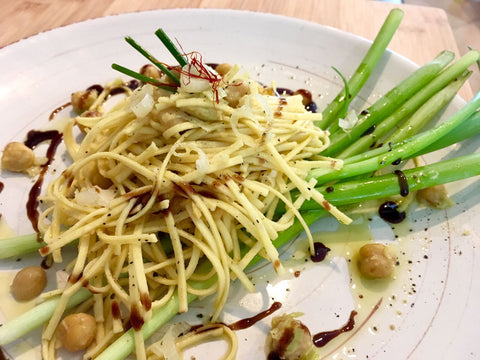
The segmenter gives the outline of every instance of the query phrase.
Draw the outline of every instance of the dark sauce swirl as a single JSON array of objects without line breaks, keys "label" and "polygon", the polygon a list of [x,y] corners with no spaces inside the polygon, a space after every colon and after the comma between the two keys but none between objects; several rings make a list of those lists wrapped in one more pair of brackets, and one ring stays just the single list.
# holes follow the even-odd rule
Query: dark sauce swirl
[{"label": "dark sauce swirl", "polygon": [[0,360],[7,360],[9,359],[6,355],[2,347],[0,347]]},{"label": "dark sauce swirl", "polygon": [[408,181],[404,173],[400,170],[395,170],[395,175],[397,175],[400,189],[400,194],[401,196],[406,197],[409,193],[409,188]]},{"label": "dark sauce swirl", "polygon": [[60,106],[53,110],[49,116],[49,119],[50,121],[53,120],[56,115],[66,108],[72,104],[71,102],[68,102]]},{"label": "dark sauce swirl", "polygon": [[392,223],[397,224],[401,222],[406,218],[406,214],[403,210],[403,212],[398,211],[398,205],[396,202],[392,201],[386,201],[386,202],[382,204],[379,208],[379,214],[382,219],[388,222]]},{"label": "dark sauce swirl", "polygon": [[348,322],[342,327],[338,329],[332,330],[330,331],[320,332],[316,334],[312,337],[314,345],[317,347],[322,347],[332,340],[336,337],[345,332],[351,331],[354,328],[355,322],[354,318],[357,314],[356,310],[352,310],[350,314]]},{"label": "dark sauce swirl", "polygon": [[315,242],[314,245],[314,253],[315,254],[311,255],[311,260],[314,262],[319,262],[323,261],[330,250],[330,248],[326,247],[323,243],[319,242]]},{"label": "dark sauce swirl", "polygon": [[[46,154],[47,162],[41,166],[42,168],[38,178],[30,190],[28,200],[26,205],[27,215],[31,223],[33,228],[39,236],[38,221],[39,216],[38,205],[38,198],[41,192],[45,174],[54,157],[56,150],[62,139],[62,134],[55,130],[45,131],[38,131],[32,130],[27,134],[27,138],[24,144],[28,147],[32,149],[41,143],[46,141],[50,141]],[[38,235],[37,238],[40,242],[40,238]]]},{"label": "dark sauce swirl", "polygon": [[279,302],[274,302],[270,307],[270,308],[253,316],[249,318],[242,319],[236,322],[229,325],[227,326],[232,330],[242,330],[248,328],[252,326],[259,321],[270,315],[274,312],[281,308],[282,304]]}]

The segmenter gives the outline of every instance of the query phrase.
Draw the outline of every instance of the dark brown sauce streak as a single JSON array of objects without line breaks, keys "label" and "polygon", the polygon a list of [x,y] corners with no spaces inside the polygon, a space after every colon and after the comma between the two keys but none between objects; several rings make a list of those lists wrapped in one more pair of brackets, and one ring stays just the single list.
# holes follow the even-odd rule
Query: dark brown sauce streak
[{"label": "dark brown sauce streak", "polygon": [[387,201],[380,205],[378,212],[380,217],[384,220],[391,223],[397,224],[401,222],[406,218],[406,214],[405,211],[400,212],[399,210],[398,212],[398,205],[396,202],[392,201]]},{"label": "dark brown sauce streak", "polygon": [[282,115],[282,111],[284,107],[287,103],[287,101],[284,96],[283,98],[282,96],[280,97],[279,98],[279,103],[277,109],[274,113],[274,117],[280,117]]},{"label": "dark brown sauce streak", "polygon": [[98,94],[102,93],[104,91],[104,87],[102,85],[98,84],[94,84],[90,86],[86,89],[87,93],[89,91],[97,91]]},{"label": "dark brown sauce streak", "polygon": [[267,357],[267,360],[282,360],[279,355],[275,352],[270,352]]},{"label": "dark brown sauce streak", "polygon": [[226,326],[232,330],[243,330],[250,327],[254,325],[259,321],[270,315],[274,312],[281,308],[282,304],[279,302],[274,302],[270,307],[270,308],[252,317],[243,319],[229,325],[222,323],[216,323],[200,324],[191,326],[189,331],[199,333],[203,333],[218,328],[222,326]]},{"label": "dark brown sauce streak", "polygon": [[1,346],[0,348],[0,360],[9,360],[9,356],[8,358],[5,353],[3,348]]},{"label": "dark brown sauce streak", "polygon": [[132,208],[129,213],[129,216],[133,215],[139,212],[142,208],[146,206],[151,197],[151,193],[145,193],[136,197],[136,199],[134,205],[133,204]]},{"label": "dark brown sauce streak", "polygon": [[72,103],[70,102],[68,102],[58,107],[54,110],[51,113],[49,117],[49,121],[53,120],[53,119],[56,115],[67,107],[71,105]]},{"label": "dark brown sauce streak", "polygon": [[323,261],[330,250],[330,248],[329,248],[322,243],[320,242],[315,242],[314,245],[314,253],[315,254],[311,255],[311,260],[314,262],[319,262]]},{"label": "dark brown sauce streak", "polygon": [[400,170],[395,170],[395,175],[397,175],[400,189],[400,194],[401,196],[406,197],[409,193],[409,188],[408,181],[404,173]]},{"label": "dark brown sauce streak", "polygon": [[[48,141],[53,141],[56,137],[61,136],[57,130],[40,131],[34,130],[32,130],[27,133],[27,138],[24,143],[25,145],[31,149],[33,149],[38,145],[43,142]],[[47,152],[47,157],[49,156],[48,153],[48,149]]]},{"label": "dark brown sauce streak", "polygon": [[[297,95],[301,95],[305,101],[306,102],[305,109],[310,112],[315,113],[317,110],[317,105],[313,100],[313,99],[312,95],[310,91],[305,89],[298,89],[294,91],[288,88],[277,88],[276,91],[278,97],[281,97],[286,95],[288,96]],[[279,117],[281,114],[281,110],[280,112],[276,112]]]},{"label": "dark brown sauce streak", "polygon": [[28,200],[26,205],[27,215],[34,229],[37,233],[37,240],[40,241],[38,226],[38,219],[39,215],[38,208],[38,197],[40,194],[45,174],[54,157],[56,150],[62,139],[62,134],[55,130],[45,131],[39,131],[31,130],[27,135],[27,139],[24,143],[27,147],[32,148],[45,141],[50,141],[46,154],[47,162],[43,165],[38,178],[30,190]]},{"label": "dark brown sauce streak", "polygon": [[291,344],[295,337],[295,332],[293,327],[289,327],[285,329],[284,329],[283,333],[281,337],[278,342],[276,350],[274,354],[277,356],[286,354],[288,346]]},{"label": "dark brown sauce streak", "polygon": [[47,270],[51,268],[53,264],[53,258],[50,253],[42,259],[41,264],[40,266],[44,269]]},{"label": "dark brown sauce streak", "polygon": [[375,124],[373,125],[364,131],[360,137],[366,136],[372,134],[376,128],[376,125]]},{"label": "dark brown sauce streak", "polygon": [[348,322],[342,327],[338,329],[329,331],[321,332],[314,334],[312,338],[313,342],[316,347],[322,347],[332,340],[336,337],[345,332],[351,331],[354,327],[355,323],[354,319],[357,314],[356,310],[352,310],[350,314]]},{"label": "dark brown sauce streak", "polygon": [[290,96],[294,95],[294,91],[288,88],[283,88],[279,87],[281,88],[276,88],[276,92],[279,97],[287,95]]},{"label": "dark brown sauce streak", "polygon": [[137,305],[135,303],[131,306],[130,323],[132,327],[135,331],[140,331],[144,323],[144,320]]},{"label": "dark brown sauce streak", "polygon": [[126,91],[125,89],[121,88],[115,88],[113,89],[109,92],[110,97],[111,96],[112,96],[125,93]]},{"label": "dark brown sauce streak", "polygon": [[140,82],[138,80],[134,79],[131,80],[125,84],[129,89],[133,91],[133,90],[137,89],[140,85]]},{"label": "dark brown sauce streak", "polygon": [[311,103],[313,100],[312,94],[309,90],[303,89],[298,89],[293,93],[296,95],[300,95],[309,103]]},{"label": "dark brown sauce streak", "polygon": [[114,319],[119,319],[121,318],[121,314],[119,305],[117,301],[113,301],[111,305],[112,315]]},{"label": "dark brown sauce streak", "polygon": [[297,89],[294,93],[294,95],[301,95],[303,99],[305,105],[304,106],[306,110],[311,112],[315,114],[317,110],[317,106],[313,99],[312,95],[310,91],[305,89]]},{"label": "dark brown sauce streak", "polygon": [[357,333],[364,327],[380,307],[381,304],[383,300],[383,297],[380,297],[378,301],[367,316],[363,320],[363,321],[358,324],[357,325],[354,330],[339,343],[326,354],[322,354],[325,359],[330,357],[331,356],[340,349]]},{"label": "dark brown sauce streak", "polygon": [[146,311],[148,311],[150,310],[152,306],[152,302],[150,298],[148,293],[142,293],[140,297],[141,303]]},{"label": "dark brown sauce streak", "polygon": [[[289,96],[296,95],[301,95],[307,104],[305,105],[305,109],[313,113],[317,112],[317,104],[313,100],[312,93],[309,91],[305,89],[298,89],[294,91],[290,89],[286,88],[278,88],[276,89],[277,93],[277,96],[280,97],[287,95]],[[278,112],[275,112],[277,116],[281,116],[281,111],[276,111]]]},{"label": "dark brown sauce streak", "polygon": [[398,165],[403,161],[401,160],[403,159],[399,158],[397,159],[391,163],[393,164],[391,165]]},{"label": "dark brown sauce streak", "polygon": [[83,271],[82,271],[78,274],[73,273],[69,275],[68,280],[69,283],[73,284],[79,281],[83,276]]},{"label": "dark brown sauce streak", "polygon": [[0,193],[3,191],[4,187],[4,183],[2,182],[0,182]]},{"label": "dark brown sauce streak", "polygon": [[243,319],[229,325],[227,326],[232,330],[242,330],[248,328],[252,326],[259,321],[270,315],[274,312],[281,308],[282,304],[279,302],[274,302],[270,307],[270,308],[252,317]]}]

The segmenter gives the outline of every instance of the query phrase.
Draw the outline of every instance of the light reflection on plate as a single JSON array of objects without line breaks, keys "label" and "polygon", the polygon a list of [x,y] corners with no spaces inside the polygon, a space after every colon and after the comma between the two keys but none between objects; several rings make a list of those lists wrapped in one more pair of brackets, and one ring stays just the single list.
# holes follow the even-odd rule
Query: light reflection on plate
[{"label": "light reflection on plate", "polygon": [[[476,179],[448,185],[457,206],[445,211],[434,211],[415,206],[409,211],[407,223],[394,230],[377,218],[367,224],[376,241],[394,242],[399,252],[398,279],[384,288],[372,289],[360,300],[357,291],[350,291],[348,263],[342,256],[347,253],[344,240],[328,236],[333,251],[323,264],[306,265],[303,259],[287,260],[287,265],[300,271],[300,276],[276,279],[270,267],[266,266],[250,274],[257,284],[258,293],[248,294],[237,285],[232,287],[231,300],[225,311],[225,321],[230,322],[266,309],[275,299],[285,304],[280,311],[300,311],[304,313],[302,320],[315,332],[335,329],[343,325],[353,308],[363,305],[370,308],[382,298],[380,307],[357,332],[341,336],[321,354],[333,359],[385,359],[392,360],[438,358],[474,359],[480,357],[479,346],[470,338],[476,331],[479,314],[480,288],[478,250],[480,226],[475,220],[479,215],[480,194]],[[0,50],[0,97],[2,120],[0,147],[13,140],[22,141],[27,130],[45,128],[50,112],[67,101],[70,93],[97,83],[109,82],[119,75],[109,67],[114,62],[133,68],[143,66],[144,60],[123,41],[123,36],[130,35],[165,62],[172,60],[152,33],[161,26],[188,51],[199,50],[207,62],[226,62],[242,64],[252,75],[268,85],[274,79],[279,87],[310,89],[320,109],[339,91],[341,82],[330,66],[348,75],[353,72],[369,45],[367,41],[355,36],[315,24],[284,17],[246,12],[219,10],[164,10],[115,16],[76,24],[38,35]],[[10,227],[19,234],[32,232],[23,209],[32,180],[3,172],[1,181],[6,185],[0,196],[1,213]],[[399,56],[388,52],[354,106],[360,108],[365,102],[371,103],[414,69],[415,65]],[[264,359],[264,342],[270,318],[252,328],[238,332],[240,346],[239,359]],[[197,323],[208,317],[208,299],[192,304],[188,322]],[[28,263],[39,263],[34,257],[23,257],[21,261],[3,261],[0,266],[3,271],[18,269]],[[216,343],[194,353],[197,359],[208,358],[221,351],[223,345]],[[17,358],[32,359],[23,351],[31,346],[34,336],[28,336],[28,342],[19,347],[6,347]],[[455,156],[477,150],[479,141],[471,141],[454,150]],[[323,220],[313,228],[333,232],[337,226],[332,220]],[[302,246],[300,238],[284,252],[286,259]],[[445,116],[463,104],[459,98],[445,111]],[[62,169],[62,157],[58,155],[52,169]],[[440,153],[427,159],[442,159],[446,153]],[[8,291],[8,284],[2,284],[1,291]]]}]

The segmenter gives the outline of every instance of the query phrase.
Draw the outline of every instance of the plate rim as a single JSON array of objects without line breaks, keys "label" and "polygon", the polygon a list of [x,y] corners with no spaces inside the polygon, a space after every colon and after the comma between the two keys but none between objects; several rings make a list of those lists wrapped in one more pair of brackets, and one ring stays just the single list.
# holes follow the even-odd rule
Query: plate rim
[{"label": "plate rim", "polygon": [[[269,18],[281,19],[295,22],[301,24],[309,24],[309,26],[319,27],[325,30],[331,31],[357,39],[367,43],[371,43],[371,41],[363,37],[333,27],[310,21],[282,15],[258,12],[246,10],[224,9],[210,9],[183,8],[179,9],[162,9],[116,14],[82,21],[62,26],[33,35],[32,36],[18,41],[0,49],[0,62],[3,49],[13,47],[15,52],[15,46],[25,46],[39,38],[48,37],[50,33],[68,28],[88,26],[92,23],[102,23],[111,19],[116,19],[134,15],[134,17],[140,16],[146,13],[169,12],[179,11],[183,12],[192,11],[200,13],[231,13],[236,15],[239,14],[246,14],[250,15],[253,14],[259,18],[266,16]],[[407,62],[415,67],[419,67],[414,62],[399,54],[390,50],[386,50],[399,58],[403,61]]]},{"label": "plate rim", "polygon": [[[60,30],[67,30],[86,26],[99,24],[106,21],[119,20],[120,18],[148,16],[152,16],[158,13],[178,12],[189,13],[233,14],[235,16],[253,16],[259,18],[266,18],[295,22],[301,25],[324,28],[324,30],[333,32],[338,35],[352,37],[367,44],[373,43],[373,41],[363,36],[349,32],[348,31],[314,21],[283,14],[277,14],[261,11],[242,9],[208,8],[204,8],[182,7],[183,8],[149,9],[151,10],[130,11],[122,13],[110,14],[98,17],[81,20],[47,29],[23,38],[19,39],[0,48],[0,61],[5,52],[13,51],[17,47],[25,46],[34,41],[46,41],[45,37]],[[390,53],[401,58],[415,67],[419,67],[420,65],[403,55],[387,47],[386,53]]]}]

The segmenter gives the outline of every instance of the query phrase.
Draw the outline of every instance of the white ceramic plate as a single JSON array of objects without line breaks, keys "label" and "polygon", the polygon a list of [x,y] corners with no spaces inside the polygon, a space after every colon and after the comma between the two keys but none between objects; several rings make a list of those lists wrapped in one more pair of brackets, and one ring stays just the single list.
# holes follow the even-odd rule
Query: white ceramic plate
[{"label": "white ceramic plate", "polygon": [[[321,238],[334,249],[325,263],[307,266],[303,260],[288,260],[286,264],[301,275],[276,280],[268,266],[250,273],[258,287],[258,293],[248,295],[240,286],[234,286],[224,319],[227,323],[266,310],[274,299],[284,304],[280,312],[302,311],[305,315],[301,319],[313,333],[336,329],[345,324],[352,309],[361,309],[355,329],[340,336],[320,352],[327,359],[477,359],[480,355],[478,341],[474,340],[480,317],[480,266],[478,250],[480,229],[478,220],[480,196],[476,179],[448,185],[457,206],[446,211],[433,211],[414,206],[409,212],[407,223],[394,229],[376,217],[369,223],[370,231],[358,232],[362,225],[343,231],[333,239],[329,234]],[[160,26],[179,41],[185,51],[200,51],[206,62],[240,63],[264,84],[276,79],[278,86],[311,90],[320,109],[339,91],[341,82],[330,66],[334,66],[348,76],[354,71],[370,44],[364,39],[319,25],[284,17],[246,12],[215,10],[163,10],[109,17],[77,24],[40,34],[0,50],[0,95],[1,119],[0,148],[12,140],[22,141],[29,129],[45,129],[52,110],[68,101],[70,93],[97,83],[104,83],[120,76],[109,67],[113,61],[134,69],[145,63],[144,59],[124,42],[123,36],[130,35],[165,62],[174,62],[152,33]],[[371,236],[380,241],[394,244],[399,250],[399,265],[395,281],[385,286],[369,287],[351,291],[348,263],[342,256],[352,247],[346,243],[367,240]],[[1,178],[6,187],[0,195],[0,210],[4,219],[17,234],[32,232],[25,213],[25,204],[32,181],[3,171]],[[416,65],[393,53],[387,53],[355,104],[357,108],[378,98],[415,69]],[[247,330],[239,331],[239,359],[265,359],[264,343],[270,320],[268,319]],[[38,258],[22,257],[21,261],[3,261],[1,316],[9,317],[14,313],[8,306],[8,273],[30,263],[39,263]],[[38,359],[28,349],[38,345],[38,332],[5,349],[17,358]],[[215,343],[192,351],[196,358],[215,359],[224,347],[223,343]],[[199,323],[199,315],[209,316],[208,301],[192,304],[189,322]],[[472,141],[451,151],[456,155],[476,151],[479,141]],[[335,223],[327,220],[315,225],[316,229],[335,231]],[[301,240],[286,249],[285,259],[301,246]],[[461,106],[462,100],[457,98],[446,114]],[[51,169],[62,168],[61,155]],[[369,316],[371,307],[381,299],[378,309]],[[449,155],[441,153],[428,158],[437,160]]]}]

